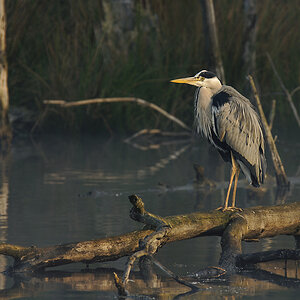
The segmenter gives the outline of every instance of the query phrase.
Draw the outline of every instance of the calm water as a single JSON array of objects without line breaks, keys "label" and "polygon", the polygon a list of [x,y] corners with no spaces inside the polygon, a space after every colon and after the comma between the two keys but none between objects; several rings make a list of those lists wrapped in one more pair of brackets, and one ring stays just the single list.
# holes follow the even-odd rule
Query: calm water
[{"label": "calm water", "polygon": [[[197,210],[207,211],[221,205],[225,195],[229,169],[204,140],[183,143],[169,144],[147,150],[124,143],[121,139],[104,139],[99,136],[79,138],[47,136],[41,139],[14,144],[10,154],[0,162],[0,241],[28,246],[32,245],[43,246],[104,237],[127,232],[141,227],[129,218],[128,213],[130,206],[127,196],[134,193],[142,197],[148,210],[156,214],[165,215],[188,213]],[[23,278],[0,275],[1,299],[19,298],[24,299],[115,299],[116,295],[111,268],[123,270],[125,259],[114,262],[91,265],[89,271],[81,264],[60,267],[59,271],[46,273],[39,277],[27,277]],[[203,290],[182,299],[202,299],[208,296],[218,296],[222,299],[248,298],[253,297],[280,299],[296,299],[300,289],[283,287],[282,280],[272,281],[254,279],[247,276],[236,275],[226,280],[202,283]],[[176,243],[162,247],[156,258],[176,273],[184,276],[204,267],[218,264],[220,250],[219,237],[205,237]],[[276,198],[276,188],[271,185],[261,192],[255,193],[242,182],[238,190],[238,206],[245,207],[262,204],[267,205],[300,201],[300,139],[296,138],[287,142],[287,138],[278,140],[278,147],[288,175],[293,183],[291,190],[285,199]],[[171,299],[175,296],[190,291],[185,287],[181,286],[158,271],[150,281],[143,281],[137,267],[131,277],[129,289],[132,294],[145,294],[157,299]],[[244,251],[257,251],[281,248],[294,248],[294,240],[290,237],[268,238],[258,243],[244,244]],[[197,163],[205,167],[205,175],[213,180],[225,183],[213,191],[197,189],[193,184],[194,177],[193,163]],[[265,269],[284,276],[284,265],[278,262],[265,266]],[[296,264],[292,261],[288,266],[287,274],[291,279],[297,276]],[[12,261],[0,255],[0,266],[3,271]]]}]

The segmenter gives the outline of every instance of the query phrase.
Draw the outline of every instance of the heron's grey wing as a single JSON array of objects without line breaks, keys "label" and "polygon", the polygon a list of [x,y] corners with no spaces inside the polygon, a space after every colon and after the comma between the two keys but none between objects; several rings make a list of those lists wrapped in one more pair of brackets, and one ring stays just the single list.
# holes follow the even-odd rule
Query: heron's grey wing
[{"label": "heron's grey wing", "polygon": [[[238,159],[247,167],[252,175],[257,178],[251,178],[253,184],[253,179],[257,179],[257,184],[264,181],[263,180],[265,169],[264,144],[263,135],[257,114],[250,104],[249,100],[239,95],[241,95],[222,91],[213,97],[212,108],[213,130],[220,140],[220,141],[225,143],[235,152]],[[244,173],[243,166],[241,166]]]}]

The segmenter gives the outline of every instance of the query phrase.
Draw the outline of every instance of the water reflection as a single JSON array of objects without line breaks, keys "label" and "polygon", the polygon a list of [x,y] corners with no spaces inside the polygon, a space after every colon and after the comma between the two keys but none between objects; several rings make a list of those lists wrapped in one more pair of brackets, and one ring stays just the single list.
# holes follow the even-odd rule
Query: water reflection
[{"label": "water reflection", "polygon": [[[32,143],[24,142],[14,146],[10,158],[1,161],[0,212],[0,240],[25,246],[34,245],[43,246],[104,237],[124,233],[141,227],[128,218],[129,203],[127,196],[133,193],[139,194],[143,199],[148,211],[162,215],[168,215],[188,213],[198,210],[211,210],[221,205],[225,197],[229,168],[206,142],[179,143],[143,151],[124,143],[119,139],[105,140],[97,136],[78,138],[49,136]],[[70,298],[98,297],[110,299],[116,294],[111,271],[90,271],[78,272],[78,266],[73,273],[47,273],[42,276],[17,280],[12,289],[3,291],[2,296],[27,297],[54,294],[57,299],[66,295]],[[159,260],[174,272],[181,275],[189,274],[203,267],[217,264],[220,252],[219,237],[205,237],[167,245],[160,250],[157,256]],[[260,205],[269,205],[299,201],[300,191],[300,181],[296,173],[300,164],[299,147],[292,147],[285,143],[278,143],[287,174],[293,176],[291,191],[279,198],[272,177],[262,189],[252,189],[244,179],[239,182],[237,195],[240,207]],[[204,295],[231,296],[237,293],[241,295],[257,295],[272,291],[276,293],[284,288],[275,283],[266,284],[254,278],[250,278],[245,275],[239,275],[214,285],[210,282],[204,283],[202,292],[184,299],[199,299]],[[161,299],[171,299],[175,296],[190,291],[171,280],[154,272],[152,281],[144,281],[141,274],[135,273],[129,289],[137,294],[145,294]],[[258,243],[243,243],[244,252],[253,252],[281,248],[294,248],[294,240],[290,237],[278,237],[265,239]],[[193,163],[197,163],[204,167],[205,176],[216,183],[214,188],[196,185]],[[295,278],[295,268],[289,265],[288,277]],[[7,277],[0,278],[1,288],[8,287]],[[125,261],[118,261],[114,263],[119,270],[123,269]],[[8,263],[5,258],[0,256],[1,268],[5,268]],[[278,266],[274,266],[270,269],[273,273]]]},{"label": "water reflection", "polygon": [[[139,299],[148,299],[146,296],[150,297],[149,299],[201,299],[206,296],[222,297],[222,299],[231,299],[236,296],[241,297],[246,295],[263,297],[271,293],[275,299],[280,299],[281,295],[279,293],[277,298],[275,293],[285,291],[286,299],[295,295],[297,290],[300,286],[300,280],[294,277],[295,273],[295,267],[291,264],[288,268],[287,277],[282,268],[283,263],[278,263],[266,266],[267,269],[253,272],[249,271],[245,273],[197,282],[189,277],[185,278],[199,287],[199,291],[191,293],[190,288],[180,284],[173,280],[155,272],[146,275],[142,272],[136,271],[132,272],[128,286],[128,291],[133,291],[131,295],[133,298],[139,295]],[[116,272],[121,277],[122,271],[118,269],[108,268],[98,268],[93,270],[87,269],[75,272],[54,271],[50,271],[36,275],[26,276],[24,275],[16,276],[14,285],[8,289],[0,291],[0,299],[16,299],[25,297],[38,298],[43,295],[47,298],[51,295],[55,295],[57,299],[64,297],[72,298],[75,294],[80,295],[80,299],[92,299],[95,297],[103,299],[109,299],[116,298],[116,290],[113,278],[113,272]],[[289,286],[292,290],[286,290]]]},{"label": "water reflection", "polygon": [[165,157],[161,158],[156,162],[152,165],[123,174],[119,174],[107,172],[101,170],[85,171],[84,173],[80,170],[65,169],[63,173],[53,173],[53,172],[45,174],[44,179],[44,184],[64,184],[68,180],[75,178],[79,178],[87,183],[84,185],[93,185],[99,182],[104,181],[111,182],[116,181],[120,181],[136,179],[142,179],[146,177],[155,175],[159,170],[164,168],[170,163],[174,160],[178,159],[180,155],[186,151],[190,147],[190,143],[180,148],[175,150],[169,154]]},{"label": "water reflection", "polygon": [[[8,217],[7,213],[8,209],[9,189],[8,178],[6,174],[7,170],[7,166],[6,166],[8,158],[6,157],[1,157],[1,176],[0,197],[0,242],[6,242],[7,240]],[[0,255],[0,272],[4,271],[7,267],[8,266],[7,259],[5,256]],[[0,276],[0,287],[1,289],[5,288],[5,284],[6,278],[1,273]]]}]

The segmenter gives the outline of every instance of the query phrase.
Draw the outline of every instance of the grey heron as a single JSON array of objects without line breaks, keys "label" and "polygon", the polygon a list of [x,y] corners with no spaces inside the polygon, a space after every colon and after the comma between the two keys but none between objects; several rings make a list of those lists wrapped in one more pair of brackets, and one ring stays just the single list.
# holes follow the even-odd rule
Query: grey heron
[{"label": "grey heron", "polygon": [[[218,151],[221,155],[224,161],[230,162],[232,166],[230,179],[224,207],[223,211],[236,209],[235,204],[238,177],[241,170],[250,183],[255,187],[259,187],[264,181],[266,170],[266,165],[264,140],[259,118],[250,101],[231,86],[223,85],[214,73],[206,70],[202,70],[194,76],[172,80],[171,82],[189,84],[197,87],[195,95],[195,124],[197,132],[201,132]],[[232,198],[232,205],[228,206],[229,197],[234,177],[235,179]]]}]

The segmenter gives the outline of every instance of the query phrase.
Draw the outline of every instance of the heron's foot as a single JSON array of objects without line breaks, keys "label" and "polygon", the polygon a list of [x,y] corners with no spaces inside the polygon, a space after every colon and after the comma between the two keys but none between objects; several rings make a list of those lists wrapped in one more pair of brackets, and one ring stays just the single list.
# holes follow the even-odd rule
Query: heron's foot
[{"label": "heron's foot", "polygon": [[221,210],[222,212],[229,211],[235,212],[239,211],[243,211],[243,210],[242,208],[234,207],[226,207],[220,206],[222,207],[219,207],[215,210]]},{"label": "heron's foot", "polygon": [[221,210],[224,212],[225,211],[233,211],[231,212],[243,211],[243,209],[242,208],[234,207],[225,207]]}]

